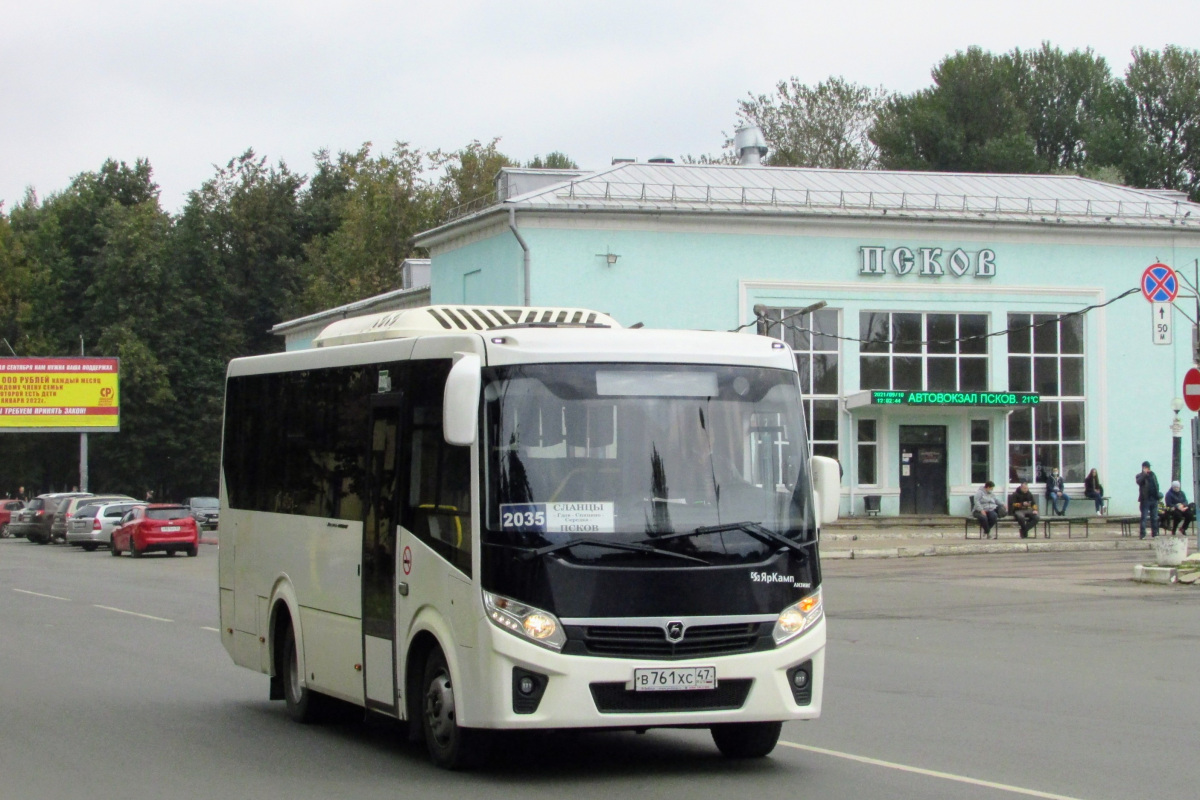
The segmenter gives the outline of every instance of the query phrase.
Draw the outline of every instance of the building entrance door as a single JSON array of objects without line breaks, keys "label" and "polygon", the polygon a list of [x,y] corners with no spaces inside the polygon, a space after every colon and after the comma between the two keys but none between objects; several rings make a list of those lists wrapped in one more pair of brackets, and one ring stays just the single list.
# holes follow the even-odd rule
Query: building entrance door
[{"label": "building entrance door", "polygon": [[900,425],[899,429],[900,447],[900,514],[942,515],[947,513],[947,426],[910,426]]}]

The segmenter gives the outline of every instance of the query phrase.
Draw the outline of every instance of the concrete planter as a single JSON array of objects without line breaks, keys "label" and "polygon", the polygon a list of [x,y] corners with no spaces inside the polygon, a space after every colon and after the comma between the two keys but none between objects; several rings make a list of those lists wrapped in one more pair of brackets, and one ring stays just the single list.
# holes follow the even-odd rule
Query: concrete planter
[{"label": "concrete planter", "polygon": [[1154,543],[1156,562],[1159,566],[1180,566],[1187,554],[1187,537],[1169,536],[1158,536]]}]

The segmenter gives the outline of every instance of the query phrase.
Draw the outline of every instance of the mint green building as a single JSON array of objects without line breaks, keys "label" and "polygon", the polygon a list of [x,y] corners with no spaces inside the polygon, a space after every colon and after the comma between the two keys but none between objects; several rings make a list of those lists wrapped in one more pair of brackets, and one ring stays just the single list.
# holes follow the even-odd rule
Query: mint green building
[{"label": "mint green building", "polygon": [[[496,201],[418,236],[431,255],[431,302],[589,307],[646,327],[733,330],[780,337],[793,347],[800,370],[813,452],[838,458],[844,467],[842,513],[860,514],[877,504],[882,513],[966,514],[976,486],[990,478],[1007,494],[1023,479],[1040,496],[1047,471],[1057,466],[1067,480],[1072,515],[1095,512],[1082,490],[1087,470],[1098,469],[1113,514],[1137,514],[1135,474],[1143,460],[1150,460],[1165,490],[1171,479],[1173,401],[1182,397],[1184,373],[1193,365],[1194,284],[1200,255],[1200,207],[1179,193],[1139,190],[1068,176],[974,175],[621,162],[598,172],[507,169],[498,177]],[[1142,295],[1142,275],[1155,263],[1179,271],[1174,282],[1160,269],[1149,287],[1176,300],[1153,305]],[[1184,487],[1192,490],[1191,435],[1182,440]]]}]

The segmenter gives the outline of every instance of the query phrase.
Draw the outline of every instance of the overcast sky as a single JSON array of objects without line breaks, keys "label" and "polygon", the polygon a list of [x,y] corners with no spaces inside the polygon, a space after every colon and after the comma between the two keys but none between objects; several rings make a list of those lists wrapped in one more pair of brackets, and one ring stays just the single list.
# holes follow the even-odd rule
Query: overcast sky
[{"label": "overcast sky", "polygon": [[0,198],[9,209],[31,185],[42,196],[64,189],[75,174],[98,169],[105,159],[150,159],[167,209],[174,211],[220,165],[249,148],[307,175],[316,149],[352,150],[368,140],[381,149],[400,139],[422,149],[457,149],[472,141],[501,137],[500,150],[521,161],[559,149],[587,168],[606,167],[614,157],[719,153],[725,132],[733,133],[737,100],[794,75],[809,85],[836,74],[854,82],[906,93],[930,85],[930,68],[945,55],[975,44],[997,53],[1049,42],[1066,50],[1091,47],[1123,75],[1134,46],[1200,48],[1200,4],[1192,0],[1060,0],[886,0],[630,2],[476,2],[465,0],[318,3],[305,0],[206,2],[147,0],[0,0],[0,44],[5,78],[0,110]]}]

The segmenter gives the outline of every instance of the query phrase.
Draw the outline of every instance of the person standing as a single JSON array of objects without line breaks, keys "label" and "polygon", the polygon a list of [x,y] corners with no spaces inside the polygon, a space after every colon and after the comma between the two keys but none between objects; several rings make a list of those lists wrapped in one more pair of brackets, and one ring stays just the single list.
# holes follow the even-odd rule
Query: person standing
[{"label": "person standing", "polygon": [[1195,511],[1193,506],[1189,504],[1185,493],[1181,488],[1180,481],[1174,481],[1164,497],[1165,508],[1161,522],[1161,527],[1170,529],[1171,533],[1186,536],[1187,527],[1195,520]]},{"label": "person standing", "polygon": [[1021,538],[1027,538],[1029,532],[1032,528],[1036,539],[1036,527],[1039,520],[1035,499],[1030,491],[1027,483],[1022,482],[1014,492],[1008,497],[1008,507],[1018,524]]},{"label": "person standing", "polygon": [[1163,496],[1160,490],[1156,475],[1152,472],[1150,462],[1144,460],[1141,472],[1134,477],[1139,488],[1138,497],[1141,515],[1139,530],[1139,539],[1145,539],[1147,524],[1149,522],[1152,537],[1156,537],[1159,529],[1158,503]]},{"label": "person standing", "polygon": [[1104,489],[1098,476],[1097,470],[1093,467],[1085,478],[1084,485],[1084,492],[1086,497],[1094,500],[1096,513],[1098,515],[1103,514],[1103,497]]},{"label": "person standing", "polygon": [[982,531],[983,538],[998,538],[992,532],[997,524],[999,515],[998,510],[1000,504],[993,493],[994,481],[988,480],[978,489],[974,497],[974,509],[973,514],[979,521]]},{"label": "person standing", "polygon": [[[1065,516],[1070,499],[1065,493],[1065,488],[1063,479],[1060,475],[1056,466],[1047,478],[1045,494],[1052,514],[1059,516]],[[1061,510],[1059,507],[1061,502]]]}]

